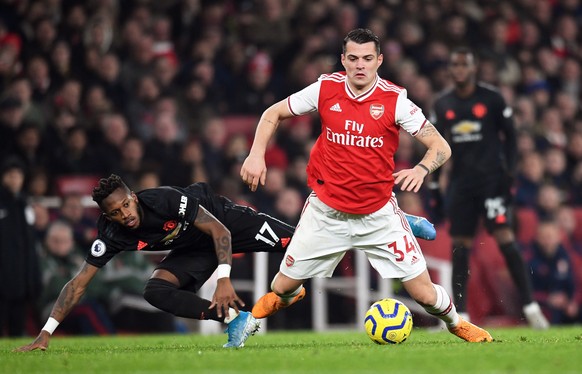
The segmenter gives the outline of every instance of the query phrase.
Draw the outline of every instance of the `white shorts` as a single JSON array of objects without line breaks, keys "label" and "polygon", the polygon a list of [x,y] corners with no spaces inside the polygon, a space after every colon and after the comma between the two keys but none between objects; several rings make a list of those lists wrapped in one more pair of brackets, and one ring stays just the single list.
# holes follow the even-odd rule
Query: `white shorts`
[{"label": "white shorts", "polygon": [[331,277],[336,267],[347,251],[351,249],[364,251],[372,267],[378,271],[382,278],[399,279],[406,281],[416,277],[426,270],[426,263],[420,247],[402,211],[398,206],[394,193],[386,205],[374,213],[362,215],[344,213],[329,207],[312,192],[307,199],[299,223],[280,266],[280,272],[293,279],[307,279],[315,277]]}]

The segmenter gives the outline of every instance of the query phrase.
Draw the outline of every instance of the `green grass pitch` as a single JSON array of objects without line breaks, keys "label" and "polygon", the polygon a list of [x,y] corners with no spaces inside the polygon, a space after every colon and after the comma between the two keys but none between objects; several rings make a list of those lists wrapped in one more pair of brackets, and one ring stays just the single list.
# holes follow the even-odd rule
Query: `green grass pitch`
[{"label": "green grass pitch", "polygon": [[537,331],[526,328],[499,328],[490,330],[495,339],[493,343],[469,344],[444,331],[434,332],[415,328],[407,341],[402,344],[380,346],[371,342],[363,331],[314,333],[310,332],[270,332],[250,338],[243,349],[225,349],[221,346],[226,340],[226,335],[201,336],[197,334],[181,335],[147,335],[100,337],[54,337],[47,351],[19,353],[11,351],[16,347],[31,342],[32,338],[0,339],[0,373],[12,374],[61,373],[286,373],[531,373],[582,373],[582,326],[554,327],[546,331]]}]

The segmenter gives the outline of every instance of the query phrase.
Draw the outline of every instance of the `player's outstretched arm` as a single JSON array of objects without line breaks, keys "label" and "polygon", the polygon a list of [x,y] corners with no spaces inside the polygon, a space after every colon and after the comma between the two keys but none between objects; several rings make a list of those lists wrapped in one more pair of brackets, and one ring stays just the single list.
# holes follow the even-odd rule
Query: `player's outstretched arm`
[{"label": "player's outstretched arm", "polygon": [[31,343],[20,347],[13,351],[22,352],[31,351],[36,349],[45,350],[48,348],[50,337],[60,322],[62,322],[85,293],[86,288],[99,269],[96,267],[85,262],[78,274],[73,277],[62,289],[52,309],[49,319],[35,340]]},{"label": "player's outstretched arm", "polygon": [[241,168],[240,175],[243,182],[248,185],[252,192],[256,191],[259,183],[264,186],[266,181],[266,173],[267,171],[264,158],[267,147],[281,120],[292,117],[292,115],[287,106],[286,99],[274,104],[263,112],[259,120],[256,130],[255,135],[251,149]]},{"label": "player's outstretched arm", "polygon": [[195,219],[194,224],[199,230],[209,235],[213,238],[216,253],[218,261],[218,278],[217,285],[209,310],[217,306],[217,313],[218,317],[224,316],[229,317],[229,308],[232,307],[238,312],[238,305],[243,306],[246,304],[238,297],[230,280],[230,271],[232,263],[232,244],[230,231],[216,218],[202,206],[199,206],[199,210]]}]

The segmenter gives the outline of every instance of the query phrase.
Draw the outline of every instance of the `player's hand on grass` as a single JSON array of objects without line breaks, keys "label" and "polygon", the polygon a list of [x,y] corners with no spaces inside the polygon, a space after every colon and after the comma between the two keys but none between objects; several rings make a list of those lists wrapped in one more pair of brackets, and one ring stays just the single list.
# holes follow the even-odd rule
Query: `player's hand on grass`
[{"label": "player's hand on grass", "polygon": [[26,352],[38,349],[45,351],[49,345],[50,335],[46,330],[41,330],[41,331],[35,340],[31,343],[27,345],[22,346],[13,350],[15,352]]},{"label": "player's hand on grass", "polygon": [[217,308],[217,314],[220,319],[223,315],[228,318],[229,314],[229,308],[231,307],[236,310],[237,314],[239,311],[239,305],[244,308],[245,303],[239,298],[235,291],[229,278],[220,278],[218,280],[216,289],[212,299],[212,302],[208,309]]}]

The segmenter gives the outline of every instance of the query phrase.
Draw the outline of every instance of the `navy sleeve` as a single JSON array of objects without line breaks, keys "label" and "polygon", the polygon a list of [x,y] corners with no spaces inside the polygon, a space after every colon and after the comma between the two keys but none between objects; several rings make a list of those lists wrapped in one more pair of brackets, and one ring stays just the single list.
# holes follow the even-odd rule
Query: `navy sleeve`
[{"label": "navy sleeve", "polygon": [[113,243],[109,242],[106,238],[98,237],[93,243],[89,252],[88,253],[85,261],[90,264],[99,268],[103,267],[108,262],[118,253],[122,250],[115,247]]},{"label": "navy sleeve", "polygon": [[503,149],[507,170],[511,176],[516,172],[518,154],[517,151],[517,136],[513,119],[513,111],[511,107],[507,106],[503,97],[499,94],[497,106],[499,115],[499,121],[500,131],[503,133],[504,139]]}]

